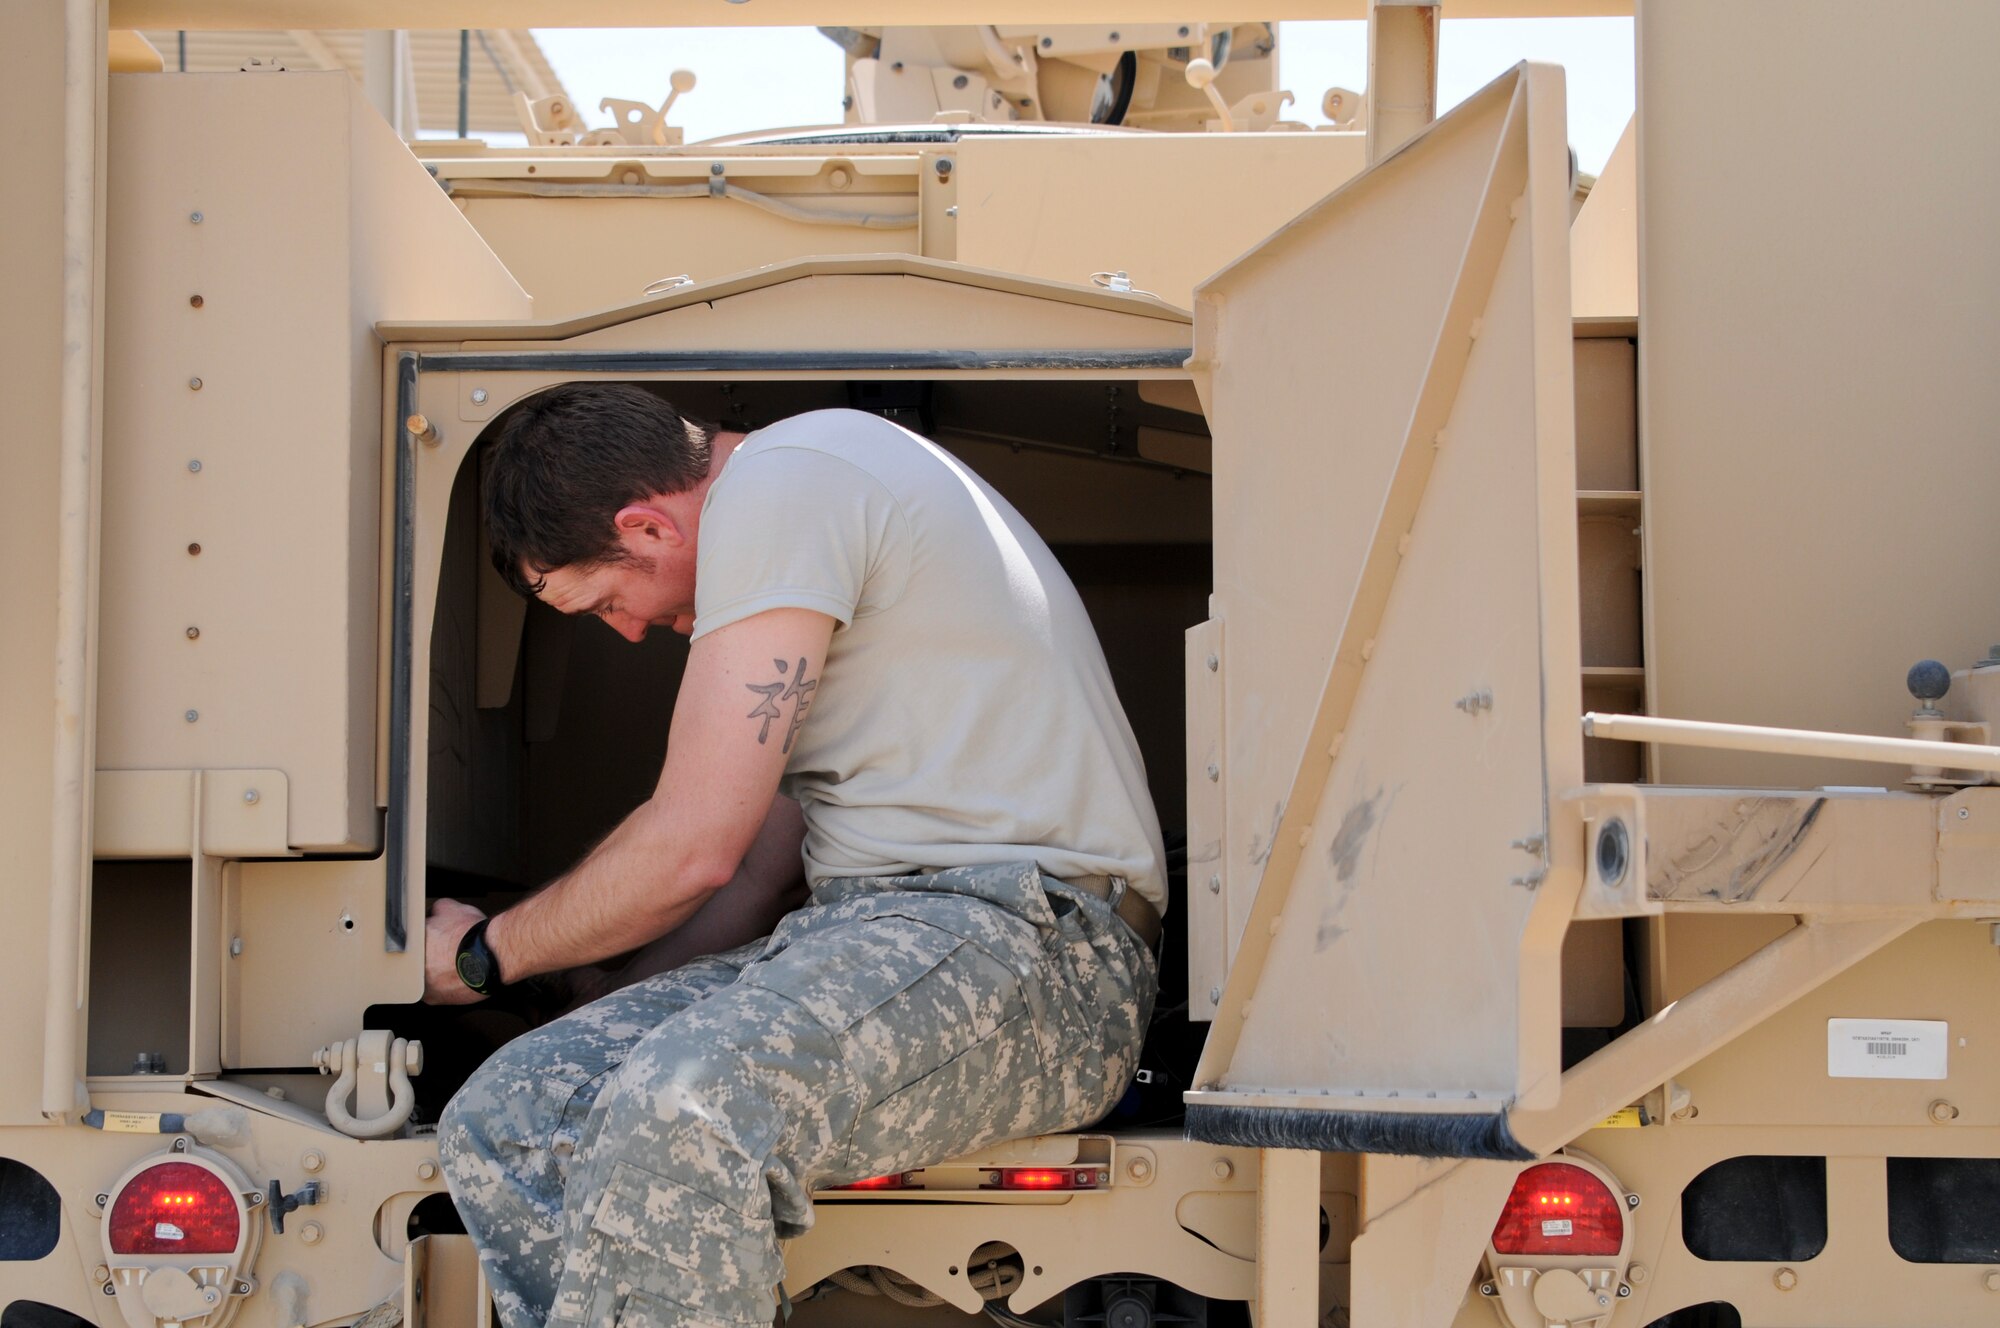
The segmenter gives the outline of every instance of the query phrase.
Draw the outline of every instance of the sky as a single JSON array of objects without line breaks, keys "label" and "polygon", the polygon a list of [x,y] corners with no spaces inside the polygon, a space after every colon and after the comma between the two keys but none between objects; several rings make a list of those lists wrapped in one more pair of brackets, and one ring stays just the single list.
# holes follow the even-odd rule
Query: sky
[{"label": "sky", "polygon": [[[596,108],[604,96],[659,103],[666,95],[668,74],[677,67],[694,70],[700,81],[669,113],[669,123],[684,126],[687,142],[748,130],[840,122],[844,60],[838,47],[811,28],[738,28],[693,29],[537,29],[535,36],[591,126],[609,125],[609,116]],[[1635,97],[1632,21],[1628,18],[1511,20],[1446,18],[1439,44],[1440,109],[1453,105],[1523,58],[1566,66],[1572,143],[1583,171],[1599,172],[1632,112]],[[1285,117],[1315,125],[1325,123],[1319,103],[1329,85],[1366,90],[1366,24],[1356,21],[1280,23],[1280,86],[1297,94]]]}]

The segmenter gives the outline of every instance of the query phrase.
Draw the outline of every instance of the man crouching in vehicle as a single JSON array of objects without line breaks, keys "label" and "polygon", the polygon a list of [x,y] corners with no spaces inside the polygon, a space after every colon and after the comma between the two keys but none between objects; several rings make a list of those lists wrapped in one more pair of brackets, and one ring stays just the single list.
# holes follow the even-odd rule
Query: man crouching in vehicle
[{"label": "man crouching in vehicle", "polygon": [[775,892],[757,877],[804,867],[811,898],[767,936],[644,979],[505,1046],[456,1094],[439,1127],[444,1167],[507,1326],[770,1324],[783,1268],[777,1242],[811,1226],[811,1190],[936,1162],[1006,1137],[1077,1127],[1105,1113],[1132,1077],[1157,986],[1155,947],[1165,887],[1160,837],[1136,746],[1082,603],[1045,544],[1003,498],[948,453],[879,417],[841,409],[802,414],[746,435],[702,429],[639,386],[563,386],[522,404],[502,425],[486,466],[485,500],[497,566],[518,587],[565,613],[596,615],[632,642],[663,625],[692,638],[658,789],[567,875],[490,920],[461,902],[438,900],[428,926],[427,1000],[469,1003],[500,984],[621,954],[676,932],[726,885],[758,910]]}]

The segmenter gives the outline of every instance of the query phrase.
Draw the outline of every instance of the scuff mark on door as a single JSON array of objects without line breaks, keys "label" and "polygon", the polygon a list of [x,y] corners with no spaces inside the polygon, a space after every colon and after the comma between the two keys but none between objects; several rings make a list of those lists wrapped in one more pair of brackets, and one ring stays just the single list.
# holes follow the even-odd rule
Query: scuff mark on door
[{"label": "scuff mark on door", "polygon": [[1363,857],[1387,811],[1384,787],[1377,785],[1374,791],[1351,801],[1328,845],[1328,858],[1332,873],[1315,936],[1316,951],[1325,952],[1348,930],[1339,920],[1358,883]]}]

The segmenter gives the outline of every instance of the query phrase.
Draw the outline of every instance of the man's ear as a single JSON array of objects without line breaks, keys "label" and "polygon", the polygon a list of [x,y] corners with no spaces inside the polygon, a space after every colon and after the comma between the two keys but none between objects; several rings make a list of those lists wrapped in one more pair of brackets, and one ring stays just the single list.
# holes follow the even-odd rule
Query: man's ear
[{"label": "man's ear", "polygon": [[614,515],[614,527],[622,538],[637,538],[643,540],[659,540],[671,545],[678,545],[684,542],[682,533],[674,519],[660,507],[650,503],[641,502],[625,505]]}]

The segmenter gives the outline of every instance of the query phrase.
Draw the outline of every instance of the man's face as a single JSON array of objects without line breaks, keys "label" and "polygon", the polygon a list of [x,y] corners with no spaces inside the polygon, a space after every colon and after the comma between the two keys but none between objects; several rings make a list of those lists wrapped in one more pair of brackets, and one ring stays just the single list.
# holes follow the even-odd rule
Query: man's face
[{"label": "man's face", "polygon": [[625,556],[618,561],[598,564],[575,564],[551,570],[543,578],[539,598],[563,614],[596,616],[629,641],[638,643],[652,627],[667,627],[683,635],[691,634],[694,618],[695,578],[694,550],[667,521],[627,523],[620,512],[620,546]]},{"label": "man's face", "polygon": [[691,633],[693,622],[693,585],[690,577],[683,592],[658,560],[561,567],[546,574],[538,597],[563,614],[596,616],[630,642],[641,642],[651,627],[669,627],[684,635]]}]

